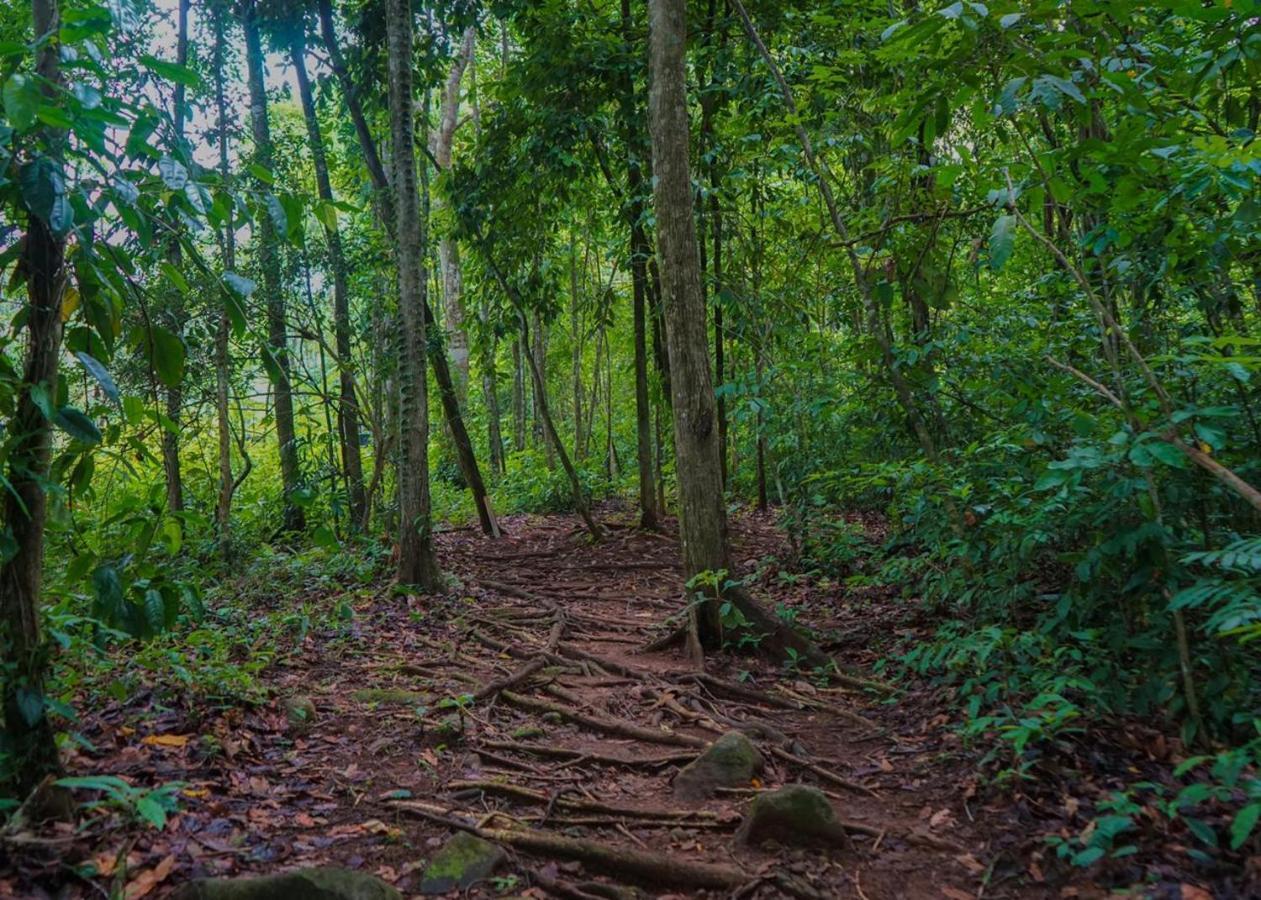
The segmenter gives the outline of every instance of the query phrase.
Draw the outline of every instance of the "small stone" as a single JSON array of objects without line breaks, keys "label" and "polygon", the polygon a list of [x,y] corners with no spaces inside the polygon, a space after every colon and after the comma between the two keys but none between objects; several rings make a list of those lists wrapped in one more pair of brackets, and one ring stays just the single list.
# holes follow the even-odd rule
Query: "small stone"
[{"label": "small stone", "polygon": [[717,787],[746,787],[763,766],[761,754],[749,739],[742,733],[733,731],[724,735],[714,742],[696,759],[683,768],[676,777],[673,785],[674,793],[682,799],[695,801],[707,798],[713,795]]},{"label": "small stone", "polygon": [[458,832],[436,853],[423,873],[420,890],[424,894],[442,894],[457,889],[466,889],[476,882],[489,876],[506,860],[506,855],[500,847],[467,832]]},{"label": "small stone", "polygon": [[282,701],[282,706],[290,729],[296,731],[302,731],[308,728],[314,721],[316,714],[316,708],[312,699],[304,694],[285,697]]},{"label": "small stone", "polygon": [[510,734],[513,738],[519,740],[537,738],[542,738],[545,734],[545,730],[539,726],[535,725],[527,725],[516,729]]},{"label": "small stone", "polygon": [[550,724],[559,724],[563,722],[563,717],[559,712],[551,711],[542,713],[541,720]]},{"label": "small stone", "polygon": [[364,873],[334,868],[312,868],[264,877],[227,879],[206,879],[189,882],[176,889],[172,900],[402,900],[400,892],[374,876]]},{"label": "small stone", "polygon": [[768,840],[774,840],[786,846],[823,843],[852,849],[851,841],[827,797],[818,789],[804,785],[787,785],[775,791],[760,794],[754,798],[736,835],[737,842],[743,844],[756,844]]}]

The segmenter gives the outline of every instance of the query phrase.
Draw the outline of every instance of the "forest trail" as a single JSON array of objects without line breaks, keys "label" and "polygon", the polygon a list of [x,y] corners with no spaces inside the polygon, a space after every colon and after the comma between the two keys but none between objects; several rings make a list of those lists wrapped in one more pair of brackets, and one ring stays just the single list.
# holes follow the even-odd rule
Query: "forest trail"
[{"label": "forest trail", "polygon": [[[947,718],[911,698],[884,705],[847,686],[822,689],[755,656],[711,656],[700,679],[680,651],[639,652],[679,608],[682,588],[675,537],[613,526],[605,543],[592,546],[575,518],[555,516],[507,520],[508,537],[492,542],[466,530],[440,536],[440,558],[464,588],[443,598],[389,597],[387,587],[361,596],[349,631],[308,635],[304,651],[267,670],[277,700],[255,711],[233,709],[202,723],[174,712],[147,722],[147,736],[123,725],[124,709],[104,710],[83,725],[99,755],[72,759],[70,768],[186,783],[182,809],[163,832],[128,837],[130,896],[162,896],[188,877],[261,873],[328,863],[374,873],[416,897],[426,861],[453,832],[442,820],[502,828],[528,828],[642,854],[657,854],[674,863],[639,877],[620,865],[594,867],[548,853],[517,852],[466,896],[787,897],[786,887],[758,879],[791,878],[799,896],[877,898],[1037,896],[1003,812],[969,804],[971,769],[953,749]],[[733,835],[754,793],[798,781],[823,788],[853,837],[856,850],[739,846]],[[753,735],[767,763],[759,779],[697,803],[673,795],[671,778],[708,743],[736,728]],[[847,637],[841,655],[866,663],[875,631],[894,627],[866,609],[816,596],[811,604]],[[766,520],[746,518],[734,523],[736,558],[743,567],[786,549],[777,530]],[[686,868],[700,862],[748,875],[744,889],[698,890]],[[124,838],[88,829],[76,841],[108,872]],[[790,582],[768,580],[758,591],[792,610],[806,594]],[[291,722],[285,708],[307,705],[315,711],[309,722]],[[222,752],[207,754],[200,735],[214,735]],[[640,887],[645,894],[615,893],[616,885]]]}]

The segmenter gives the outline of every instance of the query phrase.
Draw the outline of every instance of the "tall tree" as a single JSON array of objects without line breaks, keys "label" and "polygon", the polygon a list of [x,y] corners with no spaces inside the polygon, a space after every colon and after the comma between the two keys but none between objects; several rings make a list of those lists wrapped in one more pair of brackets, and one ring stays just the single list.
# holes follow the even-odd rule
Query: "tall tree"
[{"label": "tall tree", "polygon": [[[469,340],[464,321],[463,282],[458,243],[449,229],[444,229],[439,238],[438,255],[442,286],[447,351],[455,375],[454,382],[457,397],[462,405],[466,401],[469,377]],[[476,29],[470,26],[463,35],[460,47],[454,59],[442,92],[438,127],[431,135],[431,150],[438,169],[445,171],[451,164],[455,134],[458,127],[462,80],[473,54],[476,36]]]},{"label": "tall tree", "polygon": [[716,411],[707,342],[707,318],[702,286],[690,177],[686,58],[686,0],[650,0],[650,83],[649,112],[655,182],[654,199],[674,424],[681,543],[685,574],[690,580],[702,576],[719,579],[698,610],[696,632],[702,646],[720,647],[724,641],[720,597],[734,603],[753,630],[766,636],[762,646],[771,651],[791,649],[813,661],[827,661],[816,647],[769,613],[744,590],[721,583],[731,569],[716,423]]},{"label": "tall tree", "polygon": [[[50,468],[51,426],[36,395],[55,396],[63,330],[62,304],[69,286],[65,236],[43,215],[31,209],[28,214],[20,270],[27,280],[26,359],[15,413],[5,430],[12,442],[8,449],[8,489],[4,493],[4,520],[12,543],[0,566],[1,658],[8,669],[3,680],[4,747],[18,792],[28,793],[46,776],[61,771],[53,729],[44,704],[44,674],[47,651],[41,636],[40,599],[44,558],[44,532],[47,509],[46,483]],[[36,72],[42,79],[41,91],[51,100],[62,87],[59,57],[60,12],[56,0],[32,0],[32,20],[37,41]],[[48,127],[43,134],[44,155],[39,161],[60,184],[64,164],[59,153],[66,136]]]},{"label": "tall tree", "polygon": [[349,289],[345,259],[336,214],[323,135],[319,124],[310,80],[307,72],[305,22],[300,19],[291,31],[290,49],[306,125],[319,197],[328,205],[322,218],[333,277],[334,325],[339,387],[337,426],[342,464],[353,527],[365,529],[367,506],[359,439],[359,416],[352,356]]},{"label": "tall tree", "polygon": [[[268,338],[265,352],[271,356],[276,425],[284,499],[283,530],[302,531],[306,526],[304,511],[293,501],[301,480],[289,359],[285,296],[281,278],[277,229],[269,214],[257,216],[259,265],[267,310]],[[245,36],[247,72],[255,163],[269,172],[273,169],[274,159],[264,78],[264,63],[256,1],[248,0],[242,19]]]},{"label": "tall tree", "polygon": [[405,0],[386,0],[387,56],[394,198],[400,312],[402,321],[401,354],[399,369],[401,405],[401,461],[398,472],[400,515],[398,582],[432,592],[440,586],[440,574],[432,540],[428,470],[428,403],[425,361],[426,322],[423,312],[428,281],[425,263],[427,256],[425,226],[420,213],[413,130],[414,112],[412,73],[413,24],[410,3]]},{"label": "tall tree", "polygon": [[[230,318],[226,296],[217,316],[214,347],[215,391],[219,480],[216,508],[217,536],[221,552],[225,557],[231,553],[231,508],[233,495],[237,482],[233,474],[231,450],[230,393]],[[231,177],[228,105],[226,89],[226,32],[229,14],[226,2],[214,2],[211,11],[214,36],[212,60],[217,120],[217,136],[220,175],[226,185]],[[235,267],[235,230],[229,221],[222,229],[219,237],[221,257],[225,270],[231,272]]]},{"label": "tall tree", "polygon": [[[444,415],[452,437],[459,467],[473,497],[483,533],[498,537],[499,528],[463,417],[457,392],[426,291],[421,297],[423,319],[426,329],[432,329],[425,344],[433,370]],[[397,244],[398,229],[391,180],[385,169],[359,99],[359,94],[346,66],[340,49],[330,0],[319,0],[319,15],[322,39],[339,82],[377,195],[379,216],[387,231]]]},{"label": "tall tree", "polygon": [[[170,512],[181,512],[184,507],[183,484],[180,465],[179,440],[179,426],[183,402],[183,392],[180,380],[165,387],[166,415],[174,427],[163,429],[161,441],[162,455],[166,479],[167,507]],[[186,89],[182,80],[174,83],[172,107],[173,137],[173,153],[178,159],[185,156],[185,123]],[[176,64],[184,67],[188,61],[188,19],[190,0],[178,0]],[[170,292],[168,314],[175,334],[183,332],[184,316],[182,290],[173,286]],[[168,252],[168,261],[177,271],[183,268],[181,238],[178,231],[171,237]]]}]

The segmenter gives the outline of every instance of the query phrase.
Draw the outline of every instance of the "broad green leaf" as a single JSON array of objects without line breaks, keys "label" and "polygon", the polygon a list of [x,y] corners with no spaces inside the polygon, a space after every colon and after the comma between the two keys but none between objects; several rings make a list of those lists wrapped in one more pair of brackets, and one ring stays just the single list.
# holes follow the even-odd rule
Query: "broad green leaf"
[{"label": "broad green leaf", "polygon": [[152,343],[152,364],[159,379],[165,386],[172,387],[178,385],[183,378],[186,354],[183,343],[179,336],[160,326],[154,325],[149,332]]},{"label": "broad green leaf", "polygon": [[1231,840],[1230,845],[1232,850],[1238,850],[1247,840],[1255,828],[1261,815],[1261,801],[1255,801],[1243,807],[1236,815],[1231,825]]},{"label": "broad green leaf", "polygon": [[92,356],[84,352],[77,352],[75,355],[88,373],[92,375],[111,400],[117,405],[120,401],[120,395],[118,387],[106,367]]},{"label": "broad green leaf", "polygon": [[36,122],[36,113],[41,101],[41,95],[37,84],[29,77],[21,73],[13,73],[5,83],[1,94],[4,112],[11,125],[19,131],[27,131]]},{"label": "broad green leaf", "polygon": [[182,191],[188,182],[188,173],[186,167],[181,163],[168,155],[164,155],[159,161],[158,165],[159,173],[167,187],[175,191]]},{"label": "broad green leaf", "polygon": [[140,58],[141,63],[147,68],[163,79],[197,89],[202,82],[196,72],[186,66],[171,62],[158,59],[145,53]]},{"label": "broad green leaf", "polygon": [[1013,215],[1001,215],[996,220],[992,228],[989,245],[990,266],[995,271],[1001,270],[1009,260],[1013,252],[1018,219]]},{"label": "broad green leaf", "polygon": [[102,437],[101,433],[93,421],[81,411],[69,406],[63,406],[57,410],[52,420],[57,426],[77,440],[85,444],[92,445],[100,444]]}]

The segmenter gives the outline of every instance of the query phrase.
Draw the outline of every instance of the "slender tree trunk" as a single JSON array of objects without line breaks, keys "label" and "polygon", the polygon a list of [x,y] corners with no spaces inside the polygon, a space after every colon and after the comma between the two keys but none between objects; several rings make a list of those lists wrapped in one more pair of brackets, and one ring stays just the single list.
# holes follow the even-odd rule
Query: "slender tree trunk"
[{"label": "slender tree trunk", "polygon": [[402,349],[399,366],[401,406],[401,464],[398,469],[400,526],[398,581],[429,593],[439,589],[441,580],[432,540],[428,475],[428,405],[425,360],[426,323],[423,311],[427,286],[427,238],[420,212],[413,130],[415,116],[412,89],[413,22],[409,0],[386,0],[390,119],[398,254],[399,301],[402,323]]},{"label": "slender tree trunk", "polygon": [[[686,0],[650,0],[650,119],[655,180],[654,197],[673,402],[676,468],[680,506],[680,531],[685,575],[690,579],[705,573],[715,578],[731,569],[721,478],[715,404],[708,353],[706,308],[703,299],[688,158],[689,134],[686,86]],[[794,632],[740,588],[726,588],[722,575],[715,589],[705,590],[705,600],[697,611],[697,628],[702,645],[721,647],[724,633],[719,598],[730,599],[756,631],[764,634],[763,648],[772,651],[793,650],[811,661],[822,662],[827,658],[810,642]]]},{"label": "slender tree trunk", "polygon": [[[339,378],[338,429],[342,467],[346,485],[352,527],[359,531],[366,527],[365,515],[367,507],[359,440],[359,417],[352,357],[348,278],[339,229],[335,219],[324,226],[333,278],[335,340]],[[319,196],[324,202],[333,203],[333,197],[324,143],[316,112],[311,85],[305,66],[306,46],[304,30],[298,26],[291,41],[291,57],[294,67],[307,129]]]},{"label": "slender tree trunk", "polygon": [[[473,496],[482,529],[487,535],[498,536],[499,529],[462,414],[459,397],[448,366],[446,352],[428,300],[427,291],[422,291],[421,310],[428,338],[425,344],[438,388],[440,401],[452,438],[461,472]],[[390,198],[390,180],[385,171],[352,81],[342,58],[336,36],[330,0],[320,0],[320,14],[322,37],[335,73],[339,79],[370,175],[379,198]],[[398,233],[392,202],[382,199],[379,207],[386,231],[393,238]]]},{"label": "slender tree trunk", "polygon": [[[634,340],[634,363],[638,489],[641,527],[652,530],[658,528],[660,510],[654,496],[652,411],[649,398],[646,319],[647,267],[651,251],[643,225],[645,189],[641,161],[645,147],[639,137],[642,119],[634,93],[634,82],[628,70],[621,84],[621,112],[624,138],[627,148],[627,196],[626,215],[630,231],[632,290],[632,313]],[[624,49],[628,63],[634,58],[634,31],[630,0],[621,0],[621,24]]]},{"label": "slender tree trunk", "polygon": [[[469,339],[464,325],[463,286],[458,244],[447,228],[439,237],[439,265],[443,288],[447,350],[455,376],[453,380],[457,398],[462,405],[466,402],[469,376]],[[477,31],[471,27],[464,32],[460,49],[453,63],[442,93],[439,127],[433,134],[431,149],[438,167],[445,171],[451,164],[454,137],[459,120],[460,88],[463,75],[472,57]]]},{"label": "slender tree trunk", "polygon": [[582,332],[579,311],[579,281],[575,242],[571,233],[570,246],[570,314],[571,348],[571,371],[573,406],[574,436],[574,458],[580,461],[585,457],[583,410],[582,362],[583,348]]},{"label": "slender tree trunk", "polygon": [[525,449],[526,418],[524,379],[522,349],[520,338],[513,340],[512,351],[514,370],[512,401],[513,427],[513,446],[515,451],[519,452]]},{"label": "slender tree trunk", "polygon": [[[256,220],[259,233],[258,254],[267,311],[268,334],[267,349],[273,360],[275,414],[284,499],[283,529],[287,531],[303,531],[306,525],[304,511],[292,501],[301,479],[290,371],[284,289],[281,280],[277,233],[270,216],[262,215]],[[273,168],[273,150],[269,124],[257,6],[251,0],[243,15],[250,100],[251,125],[254,142],[254,162],[270,172]]]},{"label": "slender tree trunk", "polygon": [[[165,395],[166,415],[175,427],[162,429],[161,447],[166,481],[167,511],[178,513],[184,509],[184,503],[179,448],[179,425],[182,409],[183,390],[180,384],[166,386]],[[177,80],[173,92],[173,132],[174,152],[183,157],[185,122],[185,86]],[[188,16],[190,0],[180,0],[178,5],[176,63],[185,66],[188,59]],[[182,334],[184,322],[183,297],[178,288],[172,287],[169,293],[169,305],[167,311],[176,334]],[[178,271],[182,269],[182,251],[178,231],[171,239],[167,254],[169,263]]]},{"label": "slender tree trunk", "polygon": [[[226,559],[231,554],[230,511],[235,484],[232,467],[229,398],[229,376],[231,363],[229,353],[230,321],[226,296],[218,313],[215,332],[214,357],[216,382],[215,401],[217,427],[219,482],[216,509],[217,536],[221,555]],[[214,34],[213,64],[215,88],[220,175],[225,185],[230,183],[229,134],[225,85],[226,11],[219,6],[212,11]],[[232,223],[227,223],[220,236],[222,260],[226,272],[235,269],[235,237]]]},{"label": "slender tree trunk", "polygon": [[[14,414],[4,431],[11,441],[8,451],[8,490],[3,493],[4,521],[11,537],[10,554],[0,566],[0,656],[6,670],[3,680],[4,744],[17,793],[29,794],[46,776],[60,774],[61,764],[43,692],[47,650],[41,635],[40,593],[42,582],[47,501],[45,489],[51,458],[51,427],[32,394],[36,385],[56,397],[57,372],[63,331],[62,302],[69,275],[65,262],[65,237],[54,233],[48,224],[32,212],[28,217],[21,266],[25,274],[28,299],[26,326],[28,338],[23,376]],[[48,102],[55,102],[61,79],[58,62],[60,20],[57,0],[32,0],[34,34],[54,36],[40,45],[35,64]],[[45,134],[56,166],[63,135],[49,128]]]}]

